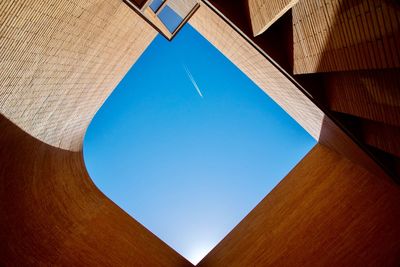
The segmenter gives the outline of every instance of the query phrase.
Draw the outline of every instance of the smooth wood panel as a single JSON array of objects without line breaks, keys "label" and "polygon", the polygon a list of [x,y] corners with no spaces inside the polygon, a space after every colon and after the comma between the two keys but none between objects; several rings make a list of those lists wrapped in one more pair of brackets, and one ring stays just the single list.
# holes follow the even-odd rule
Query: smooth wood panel
[{"label": "smooth wood panel", "polygon": [[318,144],[247,217],[197,266],[203,267],[218,266],[349,266],[357,267],[399,266],[400,260],[400,188],[389,180],[374,175],[324,146]]}]

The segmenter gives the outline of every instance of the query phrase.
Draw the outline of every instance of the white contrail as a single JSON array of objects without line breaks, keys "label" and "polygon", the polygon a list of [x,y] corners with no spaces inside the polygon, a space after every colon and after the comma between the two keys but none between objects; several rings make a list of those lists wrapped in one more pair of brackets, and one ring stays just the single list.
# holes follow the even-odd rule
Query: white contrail
[{"label": "white contrail", "polygon": [[199,87],[193,77],[191,73],[185,64],[183,64],[183,66],[190,80],[200,96],[201,96],[202,99],[203,97],[202,93]]}]

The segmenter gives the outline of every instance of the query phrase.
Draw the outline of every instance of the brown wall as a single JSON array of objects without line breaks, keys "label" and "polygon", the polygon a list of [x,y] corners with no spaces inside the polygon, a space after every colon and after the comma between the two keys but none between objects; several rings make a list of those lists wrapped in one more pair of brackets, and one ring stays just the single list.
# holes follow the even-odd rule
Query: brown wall
[{"label": "brown wall", "polygon": [[317,0],[301,0],[293,8],[294,58],[294,73],[307,73],[388,68],[400,67],[400,55],[398,47],[400,47],[400,6],[396,0],[333,0],[329,1]]},{"label": "brown wall", "polygon": [[1,115],[0,120],[0,255],[0,266],[147,266],[193,266],[103,195],[94,185],[86,172],[81,153],[58,149],[45,144],[29,136]]},{"label": "brown wall", "polygon": [[[294,83],[285,76],[226,22],[211,10],[208,6],[202,5],[190,20],[190,24],[245,74],[263,90],[275,101],[307,131],[318,141],[333,148],[355,162],[359,163],[375,173],[382,175],[382,168],[375,162],[351,139],[332,120],[325,116],[323,112],[294,85]],[[240,15],[239,5],[234,10],[230,10],[234,5],[223,0],[212,1],[219,10],[229,15],[229,19],[235,21]],[[315,88],[322,94],[324,93],[320,85]],[[257,38],[265,36],[272,29],[269,29]],[[291,27],[291,22],[290,25],[284,24]]]},{"label": "brown wall", "polygon": [[362,118],[395,126],[400,127],[400,69],[386,69],[388,70],[370,71],[371,70],[363,71],[339,72],[326,75],[326,80],[325,101],[331,110],[353,115]]},{"label": "brown wall", "polygon": [[386,152],[400,159],[400,127],[395,127],[390,125],[364,120],[360,120],[361,123],[359,124],[362,140],[366,143],[370,145]]},{"label": "brown wall", "polygon": [[[90,1],[66,0],[54,1],[49,5],[32,1],[0,2],[0,39],[1,48],[0,112],[34,136],[53,145],[79,151],[83,134],[92,116],[126,71],[154,37],[156,32],[120,1],[94,0]],[[374,176],[319,144],[238,227],[202,262],[202,266],[299,266],[397,266],[400,262],[400,231],[398,224],[400,217],[400,189],[385,178]],[[109,200],[95,187],[86,173],[81,154],[58,149],[45,144],[28,135],[5,118],[0,117],[0,265],[129,266],[192,266]],[[323,113],[297,90],[294,85],[218,17],[203,6],[192,18],[191,23],[242,70],[292,114],[315,137],[343,152],[355,145],[343,132],[337,133],[331,122],[327,126]],[[354,153],[363,162],[369,162],[364,152]]]},{"label": "brown wall", "polygon": [[189,20],[190,24],[225,56],[256,84],[306,130],[312,136],[318,141],[320,134],[324,115],[322,111],[296,87],[294,83],[283,74],[255,48],[243,37],[238,33],[226,22],[207,6],[203,4]]},{"label": "brown wall", "polygon": [[245,34],[252,41],[263,50],[276,62],[289,73],[292,73],[293,65],[293,44],[292,21],[292,16],[291,11],[287,12],[264,32],[254,38],[251,22],[249,6],[248,0],[238,0],[234,1],[228,0],[208,0],[208,2],[218,10]]},{"label": "brown wall", "polygon": [[53,146],[76,151],[80,150],[85,131],[94,115],[108,96],[156,35],[156,31],[142,19],[121,0],[57,0],[41,1],[35,0],[13,1],[0,1],[0,113],[33,136]]},{"label": "brown wall", "polygon": [[389,180],[374,176],[362,168],[343,158],[331,150],[321,145],[317,145],[263,201],[198,265],[202,267],[211,266],[358,266],[400,266],[400,229],[399,225],[400,215],[400,188]]},{"label": "brown wall", "polygon": [[297,3],[300,0],[276,0],[270,1],[272,0],[267,1],[263,0],[248,0],[248,4],[250,13],[250,17],[254,36],[261,34],[266,30]]}]

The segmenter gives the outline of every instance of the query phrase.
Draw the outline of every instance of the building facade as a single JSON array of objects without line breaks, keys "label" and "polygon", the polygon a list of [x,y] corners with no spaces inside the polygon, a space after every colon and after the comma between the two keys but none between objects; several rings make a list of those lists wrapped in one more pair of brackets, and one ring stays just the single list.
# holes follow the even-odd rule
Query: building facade
[{"label": "building facade", "polygon": [[[273,99],[317,140],[318,144],[246,218],[213,250],[200,262],[198,266],[398,266],[400,262],[400,186],[400,94],[399,87],[400,7],[396,0],[354,0],[242,1],[204,0],[188,19],[189,23]],[[158,29],[141,13],[146,1],[133,1],[134,8],[121,0],[57,0],[40,1],[4,0],[0,5],[0,265],[11,266],[39,265],[74,266],[192,266],[188,262],[113,203],[96,188],[86,171],[82,156],[83,136],[93,116],[126,73],[156,36]]]}]

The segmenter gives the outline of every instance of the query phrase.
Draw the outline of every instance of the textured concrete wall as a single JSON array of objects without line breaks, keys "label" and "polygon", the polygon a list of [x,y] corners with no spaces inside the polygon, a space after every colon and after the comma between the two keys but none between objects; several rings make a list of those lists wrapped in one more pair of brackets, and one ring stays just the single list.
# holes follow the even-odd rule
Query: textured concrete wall
[{"label": "textured concrete wall", "polygon": [[271,26],[275,22],[285,13],[296,4],[300,0],[248,0],[248,4],[250,13],[250,17],[254,36],[261,34]]},{"label": "textured concrete wall", "polygon": [[87,127],[95,113],[132,65],[155,37],[157,33],[120,0],[59,0],[37,1],[8,0],[0,2],[0,112],[28,133],[51,145],[66,149],[79,150]]},{"label": "textured concrete wall", "polygon": [[215,248],[200,262],[199,267],[224,266],[350,266],[358,267],[398,266],[400,259],[400,228],[398,224],[400,217],[400,188],[390,181],[372,175],[364,169],[343,158],[331,150],[318,144],[261,203]]},{"label": "textured concrete wall", "polygon": [[294,73],[306,73],[388,68],[400,67],[400,4],[394,0],[334,0],[330,1],[318,0],[301,0],[293,7],[294,59]]},{"label": "textured concrete wall", "polygon": [[324,114],[302,93],[298,90],[292,82],[287,78],[260,53],[253,47],[240,35],[215,13],[206,6],[202,5],[189,21],[191,25],[254,82],[291,116],[312,136],[318,140],[320,133]]},{"label": "textured concrete wall", "polygon": [[0,266],[165,266],[175,267],[192,265],[123,211],[100,192],[92,182],[86,171],[81,153],[63,150],[47,145],[27,134],[0,115],[0,253]]}]

